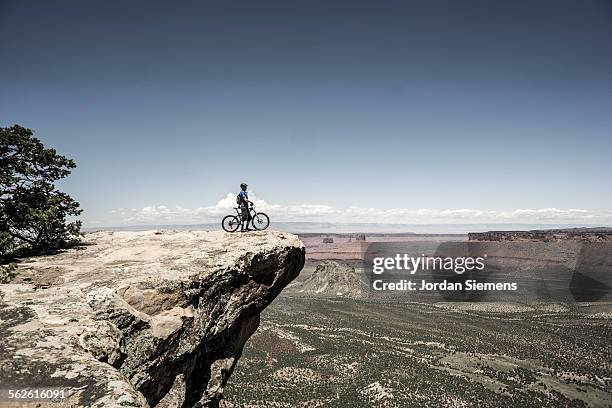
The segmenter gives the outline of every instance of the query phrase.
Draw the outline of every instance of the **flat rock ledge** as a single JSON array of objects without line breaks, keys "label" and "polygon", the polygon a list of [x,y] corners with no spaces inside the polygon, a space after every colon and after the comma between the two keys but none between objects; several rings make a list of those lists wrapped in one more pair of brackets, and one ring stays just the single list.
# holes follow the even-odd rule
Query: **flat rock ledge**
[{"label": "flat rock ledge", "polygon": [[42,389],[59,388],[66,390],[65,398],[53,407],[218,407],[225,386],[248,338],[258,327],[260,313],[302,269],[305,256],[304,246],[296,236],[280,232],[254,232],[243,234],[200,231],[147,231],[143,232],[98,232],[85,235],[86,246],[54,255],[27,259],[19,264],[16,277],[9,283],[0,285],[0,390],[32,388]]}]

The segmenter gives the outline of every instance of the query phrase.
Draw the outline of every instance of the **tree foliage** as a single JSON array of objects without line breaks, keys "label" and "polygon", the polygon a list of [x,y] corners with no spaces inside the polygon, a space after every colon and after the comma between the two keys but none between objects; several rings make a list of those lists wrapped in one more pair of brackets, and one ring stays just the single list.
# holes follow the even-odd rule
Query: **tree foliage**
[{"label": "tree foliage", "polygon": [[59,154],[53,149],[45,147],[40,140],[34,137],[31,130],[17,125],[0,129],[0,256],[6,257],[18,250],[27,250],[39,253],[61,248],[74,243],[80,234],[81,221],[75,220],[69,221],[69,217],[76,217],[82,212],[78,203],[68,195],[56,189],[54,183],[68,175],[76,166],[75,162]]}]

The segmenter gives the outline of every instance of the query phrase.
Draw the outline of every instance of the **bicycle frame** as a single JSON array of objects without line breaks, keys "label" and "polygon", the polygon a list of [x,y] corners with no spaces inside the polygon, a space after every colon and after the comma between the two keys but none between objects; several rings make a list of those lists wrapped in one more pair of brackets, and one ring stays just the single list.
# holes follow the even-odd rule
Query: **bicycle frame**
[{"label": "bicycle frame", "polygon": [[[244,221],[242,217],[242,213],[240,209],[240,207],[233,207],[236,212],[238,218],[239,218],[241,225],[244,224]],[[248,212],[249,210],[249,214],[251,217],[251,221],[257,213],[255,210],[256,209],[252,206],[250,206]],[[247,224],[249,220],[247,216]],[[248,228],[248,223],[247,226]]]}]

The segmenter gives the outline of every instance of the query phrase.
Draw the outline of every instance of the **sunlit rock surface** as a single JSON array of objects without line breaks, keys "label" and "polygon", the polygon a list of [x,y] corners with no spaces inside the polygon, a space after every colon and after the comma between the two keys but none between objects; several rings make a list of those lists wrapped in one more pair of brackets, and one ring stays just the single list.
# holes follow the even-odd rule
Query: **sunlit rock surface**
[{"label": "sunlit rock surface", "polygon": [[121,406],[147,406],[170,407],[216,406],[246,341],[258,327],[260,313],[299,273],[304,263],[304,246],[295,235],[277,232],[255,232],[244,234],[198,231],[194,232],[149,231],[145,232],[101,232],[85,235],[86,246],[51,256],[26,259],[19,264],[17,275],[10,283],[0,285],[0,389],[23,388],[63,388],[68,398],[60,406],[106,407]]}]

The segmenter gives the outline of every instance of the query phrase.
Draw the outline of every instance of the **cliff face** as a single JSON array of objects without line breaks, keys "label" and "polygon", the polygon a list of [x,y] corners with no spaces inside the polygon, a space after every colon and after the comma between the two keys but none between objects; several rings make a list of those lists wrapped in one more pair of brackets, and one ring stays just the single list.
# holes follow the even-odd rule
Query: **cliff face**
[{"label": "cliff face", "polygon": [[295,235],[273,232],[255,232],[247,234],[203,232],[103,232],[86,235],[87,247],[52,256],[28,259],[19,265],[16,277],[8,284],[0,285],[0,389],[59,388],[66,390],[66,406],[102,407],[125,406],[189,407],[218,405],[225,385],[248,338],[258,327],[260,313],[300,271],[304,262],[304,246]]},{"label": "cliff face", "polygon": [[452,271],[432,270],[432,278],[437,281],[448,280],[463,283],[472,279],[488,283],[516,283],[517,288],[509,291],[504,290],[441,292],[445,300],[478,301],[548,302],[560,302],[567,303],[582,302],[593,303],[597,302],[609,303],[612,299],[612,240],[595,236],[590,233],[579,237],[551,231],[541,232],[542,236],[529,233],[503,231],[478,234],[470,234],[470,241],[442,243],[436,250],[436,256],[445,257],[484,257],[484,270],[474,270],[458,275]]}]

